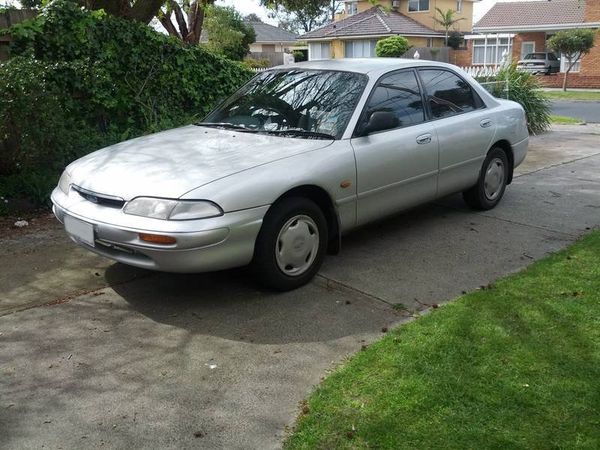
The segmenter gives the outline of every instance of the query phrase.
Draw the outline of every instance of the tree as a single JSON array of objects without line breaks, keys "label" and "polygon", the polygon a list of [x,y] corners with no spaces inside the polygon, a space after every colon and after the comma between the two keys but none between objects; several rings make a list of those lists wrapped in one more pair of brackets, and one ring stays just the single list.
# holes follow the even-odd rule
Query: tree
[{"label": "tree", "polygon": [[463,35],[456,31],[452,31],[449,35],[447,39],[447,46],[455,50],[458,50],[463,43],[464,41]]},{"label": "tree", "polygon": [[166,0],[77,0],[75,1],[90,10],[97,10],[102,9],[107,13],[116,16],[132,20],[136,20],[148,24],[155,16]]},{"label": "tree", "polygon": [[563,55],[568,60],[563,82],[563,91],[566,91],[568,76],[571,70],[584,54],[588,54],[594,46],[595,35],[596,31],[589,29],[572,29],[574,30],[561,31],[552,36],[547,43],[548,47],[557,53]]},{"label": "tree", "polygon": [[261,4],[271,10],[271,16],[278,19],[281,27],[289,31],[296,32],[308,32],[329,22],[333,21],[343,2],[340,0],[261,0]]},{"label": "tree", "polygon": [[244,20],[246,21],[253,22],[261,22],[262,24],[262,19],[256,14],[254,13],[250,13],[252,14],[247,15]]},{"label": "tree", "polygon": [[208,36],[208,42],[205,46],[213,52],[221,54],[229,59],[242,60],[249,52],[249,45],[254,42],[256,37],[254,30],[233,7],[221,7],[213,5],[207,9],[205,24],[205,28]]},{"label": "tree", "polygon": [[401,36],[391,36],[377,41],[375,50],[378,57],[400,57],[406,53],[410,48],[409,43],[407,39]]},{"label": "tree", "polygon": [[[206,9],[212,5],[215,0],[195,0],[191,3],[190,0],[183,0],[181,4],[173,0],[163,0],[164,6],[157,12],[157,18],[169,34],[191,44],[199,44],[206,13]],[[175,23],[171,20],[174,16]]]},{"label": "tree", "polygon": [[436,7],[436,13],[440,16],[438,17],[433,16],[433,20],[438,24],[444,28],[445,32],[445,45],[448,46],[449,30],[454,27],[455,24],[464,19],[465,18],[455,18],[456,11],[449,9],[445,12],[440,9]]}]

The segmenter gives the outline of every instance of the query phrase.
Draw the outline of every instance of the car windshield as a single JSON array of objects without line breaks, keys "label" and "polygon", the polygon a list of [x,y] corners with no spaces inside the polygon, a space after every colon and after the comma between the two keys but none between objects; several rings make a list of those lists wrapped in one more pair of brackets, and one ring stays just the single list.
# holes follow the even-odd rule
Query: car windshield
[{"label": "car windshield", "polygon": [[258,75],[229,99],[206,117],[199,125],[224,126],[248,131],[284,135],[303,138],[326,137],[339,139],[343,133],[367,82],[366,75],[350,72],[291,69],[267,71]]},{"label": "car windshield", "polygon": [[546,54],[544,53],[529,53],[531,54],[527,54],[525,57],[526,60],[545,60],[546,58]]}]

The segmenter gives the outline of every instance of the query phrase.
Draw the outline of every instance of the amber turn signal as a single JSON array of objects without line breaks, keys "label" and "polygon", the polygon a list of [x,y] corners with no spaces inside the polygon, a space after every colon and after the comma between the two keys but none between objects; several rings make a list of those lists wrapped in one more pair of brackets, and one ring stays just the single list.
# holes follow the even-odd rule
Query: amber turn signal
[{"label": "amber turn signal", "polygon": [[176,239],[170,236],[150,234],[143,233],[139,233],[140,240],[151,243],[155,244],[166,245],[172,245],[176,243]]}]

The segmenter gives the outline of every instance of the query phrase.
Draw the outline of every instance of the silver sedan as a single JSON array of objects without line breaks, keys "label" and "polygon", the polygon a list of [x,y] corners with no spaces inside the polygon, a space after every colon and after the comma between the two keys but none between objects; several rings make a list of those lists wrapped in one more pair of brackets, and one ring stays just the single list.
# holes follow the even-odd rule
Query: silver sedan
[{"label": "silver sedan", "polygon": [[500,201],[517,165],[525,158],[528,142],[527,122],[521,105],[495,98],[456,66],[426,61],[374,58],[306,62],[262,72],[206,117],[203,122],[123,142],[88,155],[68,165],[52,195],[55,214],[74,242],[93,252],[133,266],[170,272],[198,272],[219,270],[251,264],[259,281],[272,289],[289,290],[305,284],[317,273],[326,253],[339,252],[341,236],[358,226],[455,192],[461,192],[471,208],[491,209]]}]

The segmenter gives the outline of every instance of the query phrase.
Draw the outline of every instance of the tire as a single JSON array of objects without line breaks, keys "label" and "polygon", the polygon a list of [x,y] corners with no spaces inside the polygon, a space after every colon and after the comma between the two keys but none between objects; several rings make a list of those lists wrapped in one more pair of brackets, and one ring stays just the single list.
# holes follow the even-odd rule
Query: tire
[{"label": "tire", "polygon": [[499,203],[503,196],[506,188],[509,173],[508,158],[505,151],[499,147],[494,147],[488,154],[482,166],[477,184],[468,190],[463,192],[463,197],[466,203],[472,208],[478,210],[488,210],[493,208]]},{"label": "tire", "polygon": [[258,281],[265,287],[279,291],[286,291],[295,289],[309,282],[317,273],[323,261],[326,251],[328,239],[328,232],[326,219],[320,208],[311,200],[301,197],[289,197],[278,202],[267,212],[256,241],[254,255],[251,267]]}]

